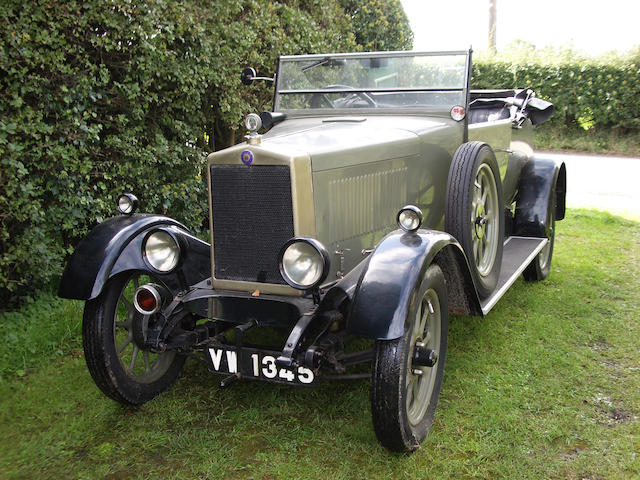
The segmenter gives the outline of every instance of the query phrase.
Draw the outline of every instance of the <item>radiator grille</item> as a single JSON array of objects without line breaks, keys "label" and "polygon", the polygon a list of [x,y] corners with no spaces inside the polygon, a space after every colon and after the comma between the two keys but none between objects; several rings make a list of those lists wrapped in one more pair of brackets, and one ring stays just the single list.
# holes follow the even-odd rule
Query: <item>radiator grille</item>
[{"label": "radiator grille", "polygon": [[214,275],[216,279],[257,282],[279,284],[286,284],[279,273],[277,257],[280,249],[285,242],[294,236],[290,172],[288,166],[263,165],[211,165],[212,212],[214,239]]}]

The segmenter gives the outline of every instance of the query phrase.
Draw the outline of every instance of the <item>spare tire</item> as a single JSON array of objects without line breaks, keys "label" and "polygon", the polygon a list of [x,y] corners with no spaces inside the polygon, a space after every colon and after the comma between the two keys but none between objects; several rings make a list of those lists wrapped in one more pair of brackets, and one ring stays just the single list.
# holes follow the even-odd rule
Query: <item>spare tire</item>
[{"label": "spare tire", "polygon": [[493,151],[490,146],[483,142],[473,141],[460,146],[454,154],[449,172],[445,212],[445,230],[459,241],[467,257],[475,286],[480,298],[487,298],[497,286],[502,261],[504,228],[503,197],[498,165]]}]

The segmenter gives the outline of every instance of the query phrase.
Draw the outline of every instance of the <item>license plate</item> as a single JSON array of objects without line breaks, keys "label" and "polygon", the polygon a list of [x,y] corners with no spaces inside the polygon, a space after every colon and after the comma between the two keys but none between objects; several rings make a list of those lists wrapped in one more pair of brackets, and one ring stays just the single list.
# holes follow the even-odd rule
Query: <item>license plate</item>
[{"label": "license plate", "polygon": [[242,348],[242,366],[239,365],[238,355],[236,349],[214,348],[209,348],[208,352],[213,372],[225,374],[234,374],[240,372],[246,377],[269,381],[278,383],[308,385],[314,382],[315,378],[314,372],[310,369],[303,366],[287,368],[276,365],[277,352],[273,352],[248,348]]}]

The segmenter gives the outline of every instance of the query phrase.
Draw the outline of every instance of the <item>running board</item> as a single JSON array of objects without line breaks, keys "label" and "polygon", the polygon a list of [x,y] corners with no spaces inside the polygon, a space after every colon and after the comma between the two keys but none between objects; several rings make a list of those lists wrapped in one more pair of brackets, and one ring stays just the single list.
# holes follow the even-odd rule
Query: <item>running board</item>
[{"label": "running board", "polygon": [[502,263],[500,276],[496,287],[492,295],[481,302],[482,314],[486,315],[506,292],[519,276],[548,242],[546,238],[512,236],[504,242]]}]

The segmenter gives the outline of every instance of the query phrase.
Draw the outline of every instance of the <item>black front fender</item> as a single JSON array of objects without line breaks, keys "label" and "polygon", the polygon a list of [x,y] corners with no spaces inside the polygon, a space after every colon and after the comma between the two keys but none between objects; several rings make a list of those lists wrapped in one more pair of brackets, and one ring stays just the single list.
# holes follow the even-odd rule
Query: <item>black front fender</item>
[{"label": "black front fender", "polygon": [[[182,224],[168,217],[145,214],[137,214],[129,216],[119,216],[111,218],[95,227],[80,243],[69,260],[63,273],[58,292],[59,297],[86,300],[93,299],[99,295],[107,281],[116,274],[129,270],[148,271],[163,281],[174,294],[188,285],[192,285],[210,276],[210,249],[208,244],[192,236]],[[159,227],[169,228],[179,239],[182,247],[180,265],[169,274],[160,274],[151,270],[144,260],[142,254],[142,243],[147,233]]]},{"label": "black front fender", "polygon": [[[347,331],[356,336],[381,340],[391,340],[403,335],[408,313],[415,293],[426,270],[434,261],[440,265],[450,286],[463,293],[467,312],[477,314],[480,310],[478,298],[469,273],[464,253],[456,240],[449,234],[437,231],[422,230],[412,233],[397,230],[386,236],[377,247],[370,257],[353,270],[358,274],[358,279],[354,286],[354,276],[347,276],[333,288],[342,290],[351,301],[347,323]],[[448,264],[445,259],[453,259]]]}]

